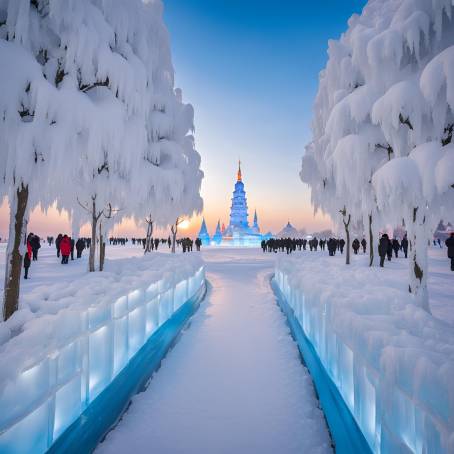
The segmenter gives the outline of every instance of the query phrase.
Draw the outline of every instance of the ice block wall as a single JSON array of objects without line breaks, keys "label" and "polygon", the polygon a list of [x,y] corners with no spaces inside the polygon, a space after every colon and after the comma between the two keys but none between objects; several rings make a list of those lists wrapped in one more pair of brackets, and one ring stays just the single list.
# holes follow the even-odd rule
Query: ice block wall
[{"label": "ice block wall", "polygon": [[[193,275],[175,284],[165,277],[142,288],[135,288],[108,304],[92,305],[83,311],[73,311],[71,323],[77,326],[75,337],[68,337],[58,349],[46,352],[40,360],[29,364],[25,370],[21,370],[1,382],[0,395],[0,453],[41,453],[46,451],[71,423],[75,421],[90,404],[110,383],[159,327],[167,321],[185,302],[198,293],[204,284],[205,272],[203,266],[194,270]],[[42,349],[47,348],[44,342]]]},{"label": "ice block wall", "polygon": [[[335,301],[327,304],[324,295],[314,296],[318,291],[305,292],[304,285],[310,285],[311,277],[305,281],[295,268],[295,264],[280,262],[276,267],[274,280],[294,313],[306,336],[313,346],[321,362],[343,398],[373,452],[382,453],[443,453],[454,452],[454,409],[452,405],[454,394],[454,377],[445,376],[452,368],[452,360],[447,353],[445,358],[435,351],[441,366],[438,370],[430,364],[431,350],[443,337],[442,326],[439,338],[431,335],[422,340],[426,350],[421,354],[420,346],[415,340],[419,335],[417,322],[414,328],[414,338],[405,333],[403,312],[396,317],[397,323],[386,326],[391,318],[377,307],[371,309],[365,305],[350,313],[343,314],[347,323],[335,324],[339,314]],[[376,311],[367,321],[365,316],[369,310]],[[413,309],[407,305],[402,310],[409,312]],[[429,329],[429,322],[421,323]],[[368,322],[375,317],[376,324]],[[399,328],[399,316],[403,324]],[[366,285],[362,291],[367,292]],[[341,308],[345,312],[349,308]]]}]

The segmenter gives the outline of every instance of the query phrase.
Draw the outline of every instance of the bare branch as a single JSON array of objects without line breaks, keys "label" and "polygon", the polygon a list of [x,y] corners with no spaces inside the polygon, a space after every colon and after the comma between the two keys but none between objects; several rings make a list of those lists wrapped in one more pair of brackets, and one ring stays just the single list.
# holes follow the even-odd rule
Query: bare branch
[{"label": "bare branch", "polygon": [[91,213],[91,210],[87,207],[89,206],[85,206],[79,201],[78,196],[76,199],[79,205],[85,210],[89,213]]}]

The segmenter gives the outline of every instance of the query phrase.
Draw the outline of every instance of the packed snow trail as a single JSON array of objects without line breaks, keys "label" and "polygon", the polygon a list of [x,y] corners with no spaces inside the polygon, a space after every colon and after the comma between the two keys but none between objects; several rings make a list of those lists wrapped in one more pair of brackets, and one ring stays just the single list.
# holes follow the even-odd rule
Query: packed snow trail
[{"label": "packed snow trail", "polygon": [[225,250],[213,249],[203,253],[207,266],[207,278],[211,287],[206,299],[179,342],[164,361],[161,368],[153,378],[147,390],[134,398],[132,404],[118,425],[98,447],[98,453],[198,453],[323,453],[331,451],[331,443],[323,415],[318,406],[310,376],[300,361],[297,347],[292,340],[283,315],[276,304],[269,282],[274,267],[274,257],[257,250]]}]

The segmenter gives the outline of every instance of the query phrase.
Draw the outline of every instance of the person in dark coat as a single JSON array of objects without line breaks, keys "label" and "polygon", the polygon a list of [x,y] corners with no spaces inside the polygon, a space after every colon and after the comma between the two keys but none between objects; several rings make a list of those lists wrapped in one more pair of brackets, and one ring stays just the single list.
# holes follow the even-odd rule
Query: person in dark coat
[{"label": "person in dark coat", "polygon": [[32,252],[32,248],[29,240],[27,238],[26,247],[26,252],[24,256],[24,271],[25,269],[24,275],[24,279],[28,279],[28,271],[30,267],[31,263]]},{"label": "person in dark coat", "polygon": [[445,243],[447,247],[447,254],[451,261],[451,271],[454,271],[454,232],[451,232],[450,237],[447,239],[446,239]]},{"label": "person in dark coat", "polygon": [[406,258],[407,258],[408,252],[408,240],[406,235],[405,235],[401,242],[401,247],[404,253],[405,257]]},{"label": "person in dark coat", "polygon": [[392,257],[393,250],[392,241],[392,240],[388,238],[388,242],[387,257],[388,261],[391,261]]},{"label": "person in dark coat", "polygon": [[72,238],[70,238],[71,246],[71,260],[74,260],[74,256],[75,240]]},{"label": "person in dark coat", "polygon": [[355,255],[357,255],[360,247],[360,243],[358,239],[356,238],[355,238],[352,243],[352,247]]},{"label": "person in dark coat", "polygon": [[380,258],[380,267],[384,267],[385,258],[386,258],[388,252],[389,244],[390,244],[388,235],[386,233],[384,234],[383,234],[379,241],[378,250]]},{"label": "person in dark coat", "polygon": [[341,238],[338,243],[341,254],[343,254],[343,250],[345,245],[345,240]]},{"label": "person in dark coat", "polygon": [[361,241],[361,245],[363,249],[363,252],[365,255],[366,251],[367,242],[364,237]]},{"label": "person in dark coat", "polygon": [[398,252],[400,248],[400,246],[399,242],[395,237],[392,241],[392,247],[394,251],[395,257],[396,258],[398,258]]},{"label": "person in dark coat", "polygon": [[[196,250],[199,251],[200,251],[202,243],[201,239],[199,238],[198,237],[195,241],[196,246]],[[265,253],[266,248],[266,244],[264,240],[262,242],[262,248]]]},{"label": "person in dark coat", "polygon": [[158,249],[159,244],[159,240],[157,237],[154,241],[155,250],[157,251]]},{"label": "person in dark coat", "polygon": [[81,258],[83,250],[85,249],[85,242],[83,239],[79,238],[76,243],[75,246],[78,260],[80,258]]},{"label": "person in dark coat", "polygon": [[33,261],[37,261],[38,259],[38,250],[39,250],[41,246],[40,242],[40,238],[36,235],[32,234],[29,235],[29,240],[31,245],[32,251],[32,259]]},{"label": "person in dark coat", "polygon": [[59,259],[61,253],[60,248],[61,241],[63,237],[64,236],[60,233],[57,237],[55,241],[55,245],[57,250],[57,256]]},{"label": "person in dark coat", "polygon": [[68,264],[68,260],[71,252],[71,242],[70,238],[66,235],[64,235],[61,241],[60,246],[60,251],[62,256],[62,260],[61,263],[64,264]]},{"label": "person in dark coat", "polygon": [[337,243],[335,239],[334,238],[330,238],[327,243],[328,251],[330,256],[334,256],[336,251],[337,245]]}]

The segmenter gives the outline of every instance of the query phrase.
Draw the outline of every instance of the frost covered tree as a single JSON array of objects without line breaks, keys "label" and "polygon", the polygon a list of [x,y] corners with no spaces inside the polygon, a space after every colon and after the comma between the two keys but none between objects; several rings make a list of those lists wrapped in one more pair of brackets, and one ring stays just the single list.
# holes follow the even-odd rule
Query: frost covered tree
[{"label": "frost covered tree", "polygon": [[0,73],[0,151],[1,195],[9,197],[10,217],[8,243],[6,257],[3,316],[6,320],[18,307],[21,269],[29,211],[39,203],[44,209],[53,202],[59,180],[58,176],[61,169],[59,165],[64,159],[63,154],[68,144],[67,138],[71,125],[60,92],[56,87],[55,78],[50,77],[46,69],[47,56],[54,51],[56,46],[50,25],[49,7],[45,2],[15,1],[1,0],[0,5],[0,59],[3,63]]},{"label": "frost covered tree", "polygon": [[452,153],[454,73],[454,3],[450,0],[431,1],[417,0],[370,0],[360,16],[354,15],[349,21],[349,27],[339,40],[329,42],[329,59],[325,70],[321,72],[313,125],[313,140],[303,159],[301,178],[311,186],[313,204],[333,217],[345,205],[353,221],[369,221],[370,247],[380,228],[405,223],[412,245],[412,253],[409,262],[409,291],[415,295],[415,302],[428,310],[427,285],[427,245],[433,222],[438,222],[442,212],[452,217],[453,186],[452,177],[441,168],[452,169]]},{"label": "frost covered tree", "polygon": [[[168,169],[167,185],[156,181],[153,190],[160,187],[165,197],[156,199],[156,207],[168,199],[172,219],[191,210],[198,210],[200,203],[200,157],[194,149],[191,136],[187,136],[188,122],[183,119],[192,108],[183,105],[173,87],[173,73],[167,32],[162,20],[162,4],[160,0],[145,2],[138,0],[107,1],[95,0],[0,0],[0,58],[7,63],[0,73],[0,111],[0,163],[2,196],[7,194],[11,209],[10,230],[5,279],[4,318],[8,317],[17,309],[24,235],[30,209],[39,203],[44,209],[56,201],[59,208],[69,211],[78,222],[86,218],[91,224],[92,238],[89,262],[90,271],[94,271],[96,240],[100,240],[99,267],[102,271],[104,257],[103,240],[114,219],[118,222],[128,211],[140,192],[144,156],[150,151],[150,142],[156,142],[158,148],[150,152],[160,154],[157,164],[163,172]],[[162,120],[156,113],[158,105],[179,106]],[[170,151],[161,151],[168,143]]]}]

